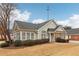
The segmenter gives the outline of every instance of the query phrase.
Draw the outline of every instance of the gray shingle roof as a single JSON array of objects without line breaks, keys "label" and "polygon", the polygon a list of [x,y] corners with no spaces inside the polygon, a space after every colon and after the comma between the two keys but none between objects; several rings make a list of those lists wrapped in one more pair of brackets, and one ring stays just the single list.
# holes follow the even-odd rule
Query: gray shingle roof
[{"label": "gray shingle roof", "polygon": [[17,22],[17,26],[21,29],[27,29],[25,28],[30,29],[35,29],[35,27],[36,25],[31,23],[19,21],[15,21],[16,24]]},{"label": "gray shingle roof", "polygon": [[[38,29],[44,25],[48,22],[51,20],[49,20],[47,21],[39,24],[35,24],[26,22],[19,21],[15,21],[16,24],[17,22],[18,27],[21,29]],[[53,19],[52,21],[54,22]]]},{"label": "gray shingle roof", "polygon": [[70,29],[66,30],[67,34],[71,35],[75,34],[79,34],[79,28],[74,28],[76,29]]},{"label": "gray shingle roof", "polygon": [[54,31],[60,26],[62,25],[58,25],[56,28],[52,29],[53,28],[48,28],[48,31]]}]

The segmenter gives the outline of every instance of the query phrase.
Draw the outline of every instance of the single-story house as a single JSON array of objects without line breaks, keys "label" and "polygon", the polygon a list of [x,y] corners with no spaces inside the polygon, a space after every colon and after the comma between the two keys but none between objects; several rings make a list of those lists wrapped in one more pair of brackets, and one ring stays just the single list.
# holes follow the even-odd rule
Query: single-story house
[{"label": "single-story house", "polygon": [[[10,30],[10,33],[12,40],[16,41],[14,40],[23,40],[21,41],[26,40],[36,40],[49,39],[49,42],[54,42],[56,38],[60,37],[61,39],[65,39],[65,40],[69,39],[79,41],[79,28],[71,29],[66,29],[62,27],[62,26],[57,24],[54,20],[49,20],[47,21],[42,23],[36,24],[26,22],[20,21],[15,21],[14,23],[13,30]],[[0,38],[1,40],[1,36],[0,34]]]},{"label": "single-story house", "polygon": [[14,40],[38,40],[45,39],[49,39],[50,42],[56,41],[54,40],[59,37],[63,39],[68,39],[66,30],[60,25],[59,25],[53,20],[49,20],[47,21],[39,24],[27,23],[29,22],[15,21],[14,23],[13,30],[14,36]]},{"label": "single-story house", "polygon": [[68,37],[68,39],[79,41],[79,28],[74,28],[76,29],[70,29],[66,30]]},{"label": "single-story house", "polygon": [[[53,20],[48,20],[48,21],[41,23],[37,24],[29,23],[30,22],[16,21],[15,20],[14,25],[12,30],[10,30],[10,33],[12,40],[16,41],[14,40],[36,40],[49,39],[49,42],[54,42],[56,38],[60,37],[62,39],[68,40],[67,39],[79,41],[79,28],[70,29],[66,29],[60,25],[59,25]],[[1,33],[0,36],[0,41],[4,41],[1,39]]]}]

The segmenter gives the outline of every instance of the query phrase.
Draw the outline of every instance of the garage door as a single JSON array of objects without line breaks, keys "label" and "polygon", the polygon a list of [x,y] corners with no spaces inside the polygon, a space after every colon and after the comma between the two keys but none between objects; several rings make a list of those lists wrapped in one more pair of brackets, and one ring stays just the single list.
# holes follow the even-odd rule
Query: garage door
[{"label": "garage door", "polygon": [[73,40],[78,40],[79,42],[79,35],[72,35],[71,38]]}]

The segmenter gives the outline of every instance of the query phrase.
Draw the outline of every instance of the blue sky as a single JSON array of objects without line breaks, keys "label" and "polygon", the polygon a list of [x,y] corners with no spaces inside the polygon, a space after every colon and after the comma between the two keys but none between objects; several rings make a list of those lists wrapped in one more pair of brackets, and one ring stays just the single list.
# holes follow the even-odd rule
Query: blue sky
[{"label": "blue sky", "polygon": [[46,11],[48,4],[50,8],[50,18],[54,18],[60,20],[64,20],[73,15],[74,14],[79,14],[79,4],[76,3],[72,4],[74,3],[67,4],[69,3],[57,3],[45,4],[47,3],[42,4],[38,3],[37,4],[31,3],[33,4],[29,3],[25,3],[27,4],[21,3],[23,4],[18,4],[17,8],[23,11],[26,10],[32,13],[31,18],[32,19],[40,18],[45,19],[47,19],[47,11]]},{"label": "blue sky", "polygon": [[[61,24],[59,25],[65,25],[63,26],[67,25],[76,28],[74,27],[79,27],[79,26],[75,26],[78,25],[79,25],[79,21],[78,23],[79,19],[79,3],[48,3],[50,4],[46,3],[19,3],[18,5],[17,3],[17,8],[19,12],[16,13],[20,14],[19,20],[20,19],[22,18],[29,22],[34,22],[32,21],[37,22],[42,22],[48,20],[47,17],[48,17],[47,10],[48,5],[50,10],[49,12],[51,13],[49,13],[50,17],[50,19],[53,19],[57,21],[57,23]],[[26,20],[27,19],[29,20]]]}]

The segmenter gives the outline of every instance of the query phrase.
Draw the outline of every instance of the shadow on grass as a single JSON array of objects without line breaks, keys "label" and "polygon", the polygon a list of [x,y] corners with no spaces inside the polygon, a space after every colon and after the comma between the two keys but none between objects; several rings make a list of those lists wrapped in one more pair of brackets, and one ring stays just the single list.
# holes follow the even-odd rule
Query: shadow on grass
[{"label": "shadow on grass", "polygon": [[[48,44],[48,43],[43,43],[43,44],[29,45],[29,46],[18,46],[17,48],[16,46],[3,47],[2,49],[22,49],[22,48],[26,48],[26,47],[33,47],[33,46],[38,46],[38,45]],[[50,44],[50,43],[49,43]]]}]

